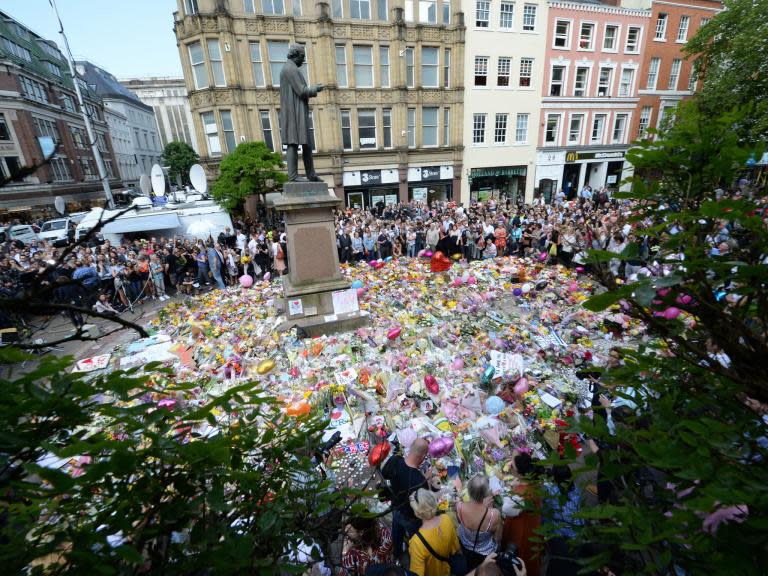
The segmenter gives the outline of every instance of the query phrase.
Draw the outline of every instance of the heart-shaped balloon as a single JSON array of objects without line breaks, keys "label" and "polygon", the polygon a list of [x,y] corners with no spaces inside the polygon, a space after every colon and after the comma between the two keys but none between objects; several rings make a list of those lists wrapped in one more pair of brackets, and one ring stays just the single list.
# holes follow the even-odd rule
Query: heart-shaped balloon
[{"label": "heart-shaped balloon", "polygon": [[402,329],[400,328],[402,327],[394,327],[389,330],[387,334],[387,338],[390,340],[394,340],[398,338],[401,334]]},{"label": "heart-shaped balloon", "polygon": [[529,391],[529,383],[527,379],[523,377],[524,378],[520,378],[514,386],[514,391],[517,396],[522,396]]},{"label": "heart-shaped balloon", "polygon": [[424,375],[424,384],[428,391],[432,394],[437,394],[439,391],[439,386],[437,380],[434,375],[430,374]]},{"label": "heart-shaped balloon", "polygon": [[386,458],[390,454],[391,447],[388,441],[384,441],[384,442],[372,448],[368,456],[368,462],[371,467],[375,467],[381,464]]},{"label": "heart-shaped balloon", "polygon": [[452,263],[450,259],[445,256],[441,251],[437,251],[432,255],[430,263],[430,270],[433,272],[442,272],[446,271],[450,268]]}]

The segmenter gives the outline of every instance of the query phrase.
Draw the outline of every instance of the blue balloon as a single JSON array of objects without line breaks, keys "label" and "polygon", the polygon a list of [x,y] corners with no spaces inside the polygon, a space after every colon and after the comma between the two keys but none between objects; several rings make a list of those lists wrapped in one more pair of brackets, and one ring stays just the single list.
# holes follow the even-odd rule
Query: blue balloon
[{"label": "blue balloon", "polygon": [[486,399],[485,405],[485,409],[487,413],[492,415],[496,415],[503,411],[505,407],[505,403],[500,397],[496,396],[491,396]]},{"label": "blue balloon", "polygon": [[356,280],[352,282],[351,287],[355,289],[363,288],[364,285],[362,281],[360,280]]},{"label": "blue balloon", "polygon": [[391,256],[389,256],[385,258],[385,262],[389,262],[392,261],[393,257]]}]

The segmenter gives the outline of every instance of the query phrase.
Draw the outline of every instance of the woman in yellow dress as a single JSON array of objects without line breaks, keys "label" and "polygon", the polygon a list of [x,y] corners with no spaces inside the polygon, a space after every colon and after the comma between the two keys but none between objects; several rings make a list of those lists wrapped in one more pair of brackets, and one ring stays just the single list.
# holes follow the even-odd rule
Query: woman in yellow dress
[{"label": "woman in yellow dress", "polygon": [[[435,496],[431,491],[422,488],[413,493],[410,497],[410,503],[416,517],[422,520],[422,526],[418,531],[433,551],[446,559],[460,552],[461,548],[455,524],[451,517],[445,514],[437,515],[438,502]],[[446,562],[435,557],[424,544],[416,533],[409,541],[410,570],[420,576],[450,576],[450,565]]]}]

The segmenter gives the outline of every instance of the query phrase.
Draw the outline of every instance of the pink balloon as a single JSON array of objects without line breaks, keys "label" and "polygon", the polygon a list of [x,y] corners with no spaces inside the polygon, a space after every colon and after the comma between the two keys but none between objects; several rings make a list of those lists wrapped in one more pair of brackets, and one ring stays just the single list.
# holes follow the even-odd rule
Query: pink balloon
[{"label": "pink balloon", "polygon": [[461,277],[456,277],[452,282],[452,286],[455,287],[461,286],[463,283],[463,279],[462,281]]},{"label": "pink balloon", "polygon": [[433,254],[434,253],[430,250],[428,250],[424,252],[424,257],[429,258],[431,258]]},{"label": "pink balloon", "polygon": [[681,314],[681,310],[675,307],[668,307],[663,313],[663,317],[666,319],[671,320],[675,319]]},{"label": "pink balloon", "polygon": [[376,260],[372,260],[368,262],[369,266],[374,267],[376,266],[377,262]]},{"label": "pink balloon", "polygon": [[454,447],[454,441],[452,437],[441,437],[433,440],[429,446],[429,455],[433,458],[440,458],[450,453]]},{"label": "pink balloon", "polygon": [[541,261],[545,261],[547,258],[547,253],[545,252],[543,252],[539,254],[538,259]]},{"label": "pink balloon", "polygon": [[578,290],[578,284],[575,282],[573,282],[569,284],[568,289],[570,292],[574,292]]},{"label": "pink balloon", "polygon": [[365,288],[357,288],[356,293],[357,293],[357,297],[360,298],[365,294]]},{"label": "pink balloon", "polygon": [[253,284],[253,280],[252,276],[248,275],[244,275],[239,278],[239,282],[242,287],[244,288],[248,288],[252,286]]},{"label": "pink balloon", "polygon": [[474,276],[470,276],[467,280],[467,284],[470,285],[475,285],[477,284],[477,280]]},{"label": "pink balloon", "polygon": [[516,395],[521,396],[528,392],[530,387],[527,378],[520,378],[514,386],[514,391]]},{"label": "pink balloon", "polygon": [[263,280],[268,281],[271,279],[271,274],[270,272],[266,272],[263,277]]},{"label": "pink balloon", "polygon": [[577,266],[575,269],[577,273],[583,273],[585,269],[584,268],[583,266]]},{"label": "pink balloon", "polygon": [[424,384],[428,391],[432,394],[437,394],[439,391],[439,386],[437,380],[434,375],[430,374],[424,375]]},{"label": "pink balloon", "polygon": [[687,305],[691,303],[693,299],[690,295],[686,294],[684,294],[677,297],[676,300],[677,303],[683,305]]},{"label": "pink balloon", "polygon": [[398,338],[401,334],[402,329],[400,328],[402,327],[394,327],[389,330],[387,334],[387,338],[390,340],[394,340]]},{"label": "pink balloon", "polygon": [[457,357],[452,361],[451,365],[451,369],[455,371],[463,370],[464,366],[464,362],[462,358],[461,357]]}]

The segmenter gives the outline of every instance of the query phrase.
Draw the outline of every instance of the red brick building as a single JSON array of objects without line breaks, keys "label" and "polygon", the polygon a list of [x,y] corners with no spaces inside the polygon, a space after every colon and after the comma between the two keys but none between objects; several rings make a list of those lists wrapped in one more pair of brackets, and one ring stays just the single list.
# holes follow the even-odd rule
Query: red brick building
[{"label": "red brick building", "polygon": [[672,1],[650,0],[649,7],[651,11],[650,29],[643,39],[642,59],[639,82],[637,112],[634,116],[631,131],[632,137],[639,137],[648,128],[658,127],[664,116],[672,111],[681,100],[693,94],[696,88],[696,76],[693,62],[684,55],[683,49],[687,41],[694,36],[700,27],[716,15],[722,8],[722,3],[718,0],[678,0]]},{"label": "red brick building", "polygon": [[[104,199],[102,186],[76,97],[68,66],[56,44],[40,37],[0,11],[0,175],[8,177],[21,167],[41,162],[44,158],[43,147],[52,141],[60,146],[49,164],[21,182],[14,182],[0,190],[0,213],[16,212],[19,216],[52,207],[55,196],[63,196],[69,210],[81,209]],[[102,101],[78,78],[85,100],[85,106],[91,117],[98,143],[110,178],[119,183],[114,167],[116,166]]]}]

